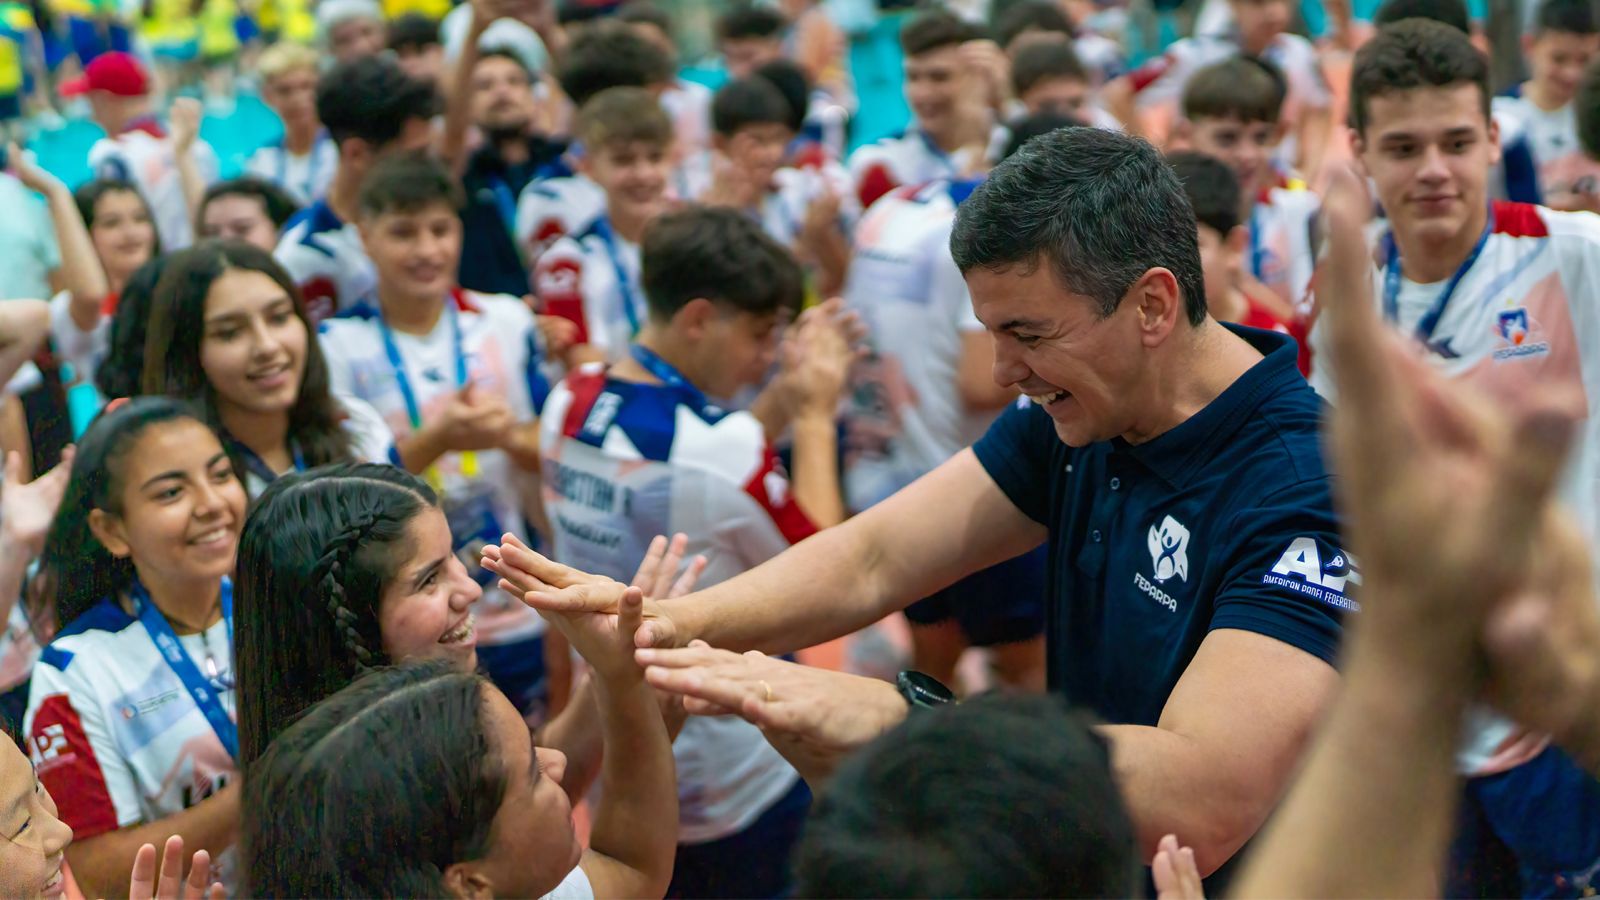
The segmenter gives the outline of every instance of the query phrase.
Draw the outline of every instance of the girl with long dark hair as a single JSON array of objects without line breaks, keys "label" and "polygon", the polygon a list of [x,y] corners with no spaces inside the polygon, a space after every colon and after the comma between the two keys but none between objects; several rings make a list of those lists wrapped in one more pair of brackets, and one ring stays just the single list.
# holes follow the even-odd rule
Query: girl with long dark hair
[{"label": "girl with long dark hair", "polygon": [[223,882],[230,881],[231,853],[238,822],[233,676],[231,575],[245,513],[246,495],[220,442],[205,422],[181,402],[166,397],[141,397],[106,410],[88,429],[77,449],[62,505],[46,539],[33,605],[33,620],[60,622],[55,637],[41,654],[32,678],[24,731],[40,759],[52,761],[39,774],[78,837],[65,853],[87,895],[104,896],[123,889],[129,862],[143,843],[159,843],[174,833],[218,860]]},{"label": "girl with long dark hair", "polygon": [[330,392],[328,370],[299,293],[288,276],[266,251],[238,241],[207,241],[169,256],[150,311],[141,384],[144,394],[165,394],[198,402],[208,423],[218,432],[253,496],[283,473],[337,462],[389,460],[393,434],[375,410],[359,399]]}]

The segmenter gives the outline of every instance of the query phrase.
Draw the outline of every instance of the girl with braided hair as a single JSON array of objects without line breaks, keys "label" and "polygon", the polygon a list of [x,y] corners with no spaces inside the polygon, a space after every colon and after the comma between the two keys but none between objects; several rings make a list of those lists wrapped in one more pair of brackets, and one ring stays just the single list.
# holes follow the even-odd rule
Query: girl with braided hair
[{"label": "girl with braided hair", "polygon": [[[312,705],[343,689],[367,669],[421,659],[443,658],[465,672],[478,666],[473,610],[483,591],[452,547],[448,523],[431,488],[422,480],[392,466],[346,463],[283,476],[258,499],[244,528],[239,561],[237,633],[242,767],[251,769],[277,735]],[[591,683],[580,688],[565,712],[543,728],[541,741],[572,755],[568,792],[581,796],[599,763],[599,723],[595,721]],[[675,596],[690,590],[706,559],[696,556],[677,578],[688,538],[655,539],[632,584],[654,596]]]},{"label": "girl with braided hair", "polygon": [[237,735],[234,717],[231,575],[245,515],[246,495],[218,438],[190,408],[168,397],[142,397],[109,407],[88,429],[78,446],[60,510],[46,539],[31,621],[61,623],[34,669],[24,726],[43,785],[57,801],[60,817],[77,833],[65,856],[88,896],[116,895],[127,887],[128,864],[144,843],[160,844],[176,833],[190,848],[207,850],[218,866],[219,880],[232,886],[232,851],[238,828]]}]

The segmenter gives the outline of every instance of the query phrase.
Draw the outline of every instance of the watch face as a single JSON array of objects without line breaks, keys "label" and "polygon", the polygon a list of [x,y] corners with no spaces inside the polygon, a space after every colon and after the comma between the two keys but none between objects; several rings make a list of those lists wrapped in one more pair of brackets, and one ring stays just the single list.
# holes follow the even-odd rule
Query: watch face
[{"label": "watch face", "polygon": [[898,681],[902,692],[910,703],[920,706],[938,706],[950,703],[955,699],[952,691],[939,681],[923,673],[909,670],[899,674]]}]

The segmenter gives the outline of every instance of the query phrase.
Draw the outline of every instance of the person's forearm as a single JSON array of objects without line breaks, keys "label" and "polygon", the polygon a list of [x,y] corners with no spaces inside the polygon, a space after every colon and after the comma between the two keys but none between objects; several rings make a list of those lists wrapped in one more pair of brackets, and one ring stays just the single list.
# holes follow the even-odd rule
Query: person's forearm
[{"label": "person's forearm", "polygon": [[1333,124],[1333,114],[1331,109],[1308,109],[1304,110],[1299,139],[1299,161],[1301,174],[1309,182],[1316,183],[1332,132]]},{"label": "person's forearm", "polygon": [[536,419],[513,426],[509,431],[502,447],[516,467],[528,472],[539,472],[542,467],[540,447],[539,423]]},{"label": "person's forearm", "polygon": [[71,843],[67,849],[67,859],[86,897],[115,897],[127,895],[132,863],[139,848],[146,842],[160,848],[170,836],[179,835],[184,839],[185,851],[191,853],[203,849],[209,851],[213,859],[234,844],[238,835],[240,816],[239,792],[236,785],[231,785],[219,793],[182,812],[149,823],[128,827]]},{"label": "person's forearm", "polygon": [[0,305],[0,385],[8,383],[18,370],[33,356],[49,335],[50,323],[50,311],[48,302],[40,300],[12,300]]},{"label": "person's forearm", "polygon": [[641,880],[627,896],[662,896],[670,880],[677,841],[678,802],[676,777],[671,744],[653,689],[640,678],[619,686],[595,678],[594,689],[606,751],[603,766],[604,789],[595,816],[590,843],[591,849],[636,872]]},{"label": "person's forearm", "polygon": [[828,233],[814,243],[813,249],[819,269],[817,290],[822,297],[832,296],[843,290],[847,278],[851,255],[851,247],[848,239],[839,228],[831,228]]},{"label": "person's forearm", "polygon": [[468,31],[454,66],[447,70],[445,124],[440,139],[439,155],[442,161],[459,176],[466,164],[465,154],[466,136],[469,125],[469,113],[471,98],[471,74],[479,58],[479,41],[490,23],[481,18],[474,6]]},{"label": "person's forearm", "polygon": [[845,513],[838,471],[837,428],[831,415],[819,412],[803,412],[793,423],[794,450],[793,454],[795,499],[811,521],[820,529],[829,528],[844,521]]},{"label": "person's forearm", "polygon": [[749,407],[749,412],[762,423],[765,436],[769,443],[775,443],[789,426],[792,418],[792,412],[785,401],[782,378],[772,380],[756,397]]},{"label": "person's forearm", "polygon": [[680,627],[679,641],[700,638],[716,647],[741,651],[756,649],[771,654],[792,652],[849,634],[872,623],[891,611],[892,600],[884,596],[879,584],[877,544],[858,516],[836,527],[825,530],[750,571],[708,589],[660,604]]},{"label": "person's forearm", "polygon": [[536,745],[563,752],[567,760],[562,786],[574,803],[582,802],[600,769],[603,753],[603,736],[592,676],[585,676],[563,710],[534,736]]},{"label": "person's forearm", "polygon": [[395,448],[403,467],[411,473],[420,474],[440,458],[447,450],[440,436],[433,430],[425,426],[412,434],[396,439]]},{"label": "person's forearm", "polygon": [[1106,84],[1102,91],[1102,99],[1106,110],[1122,123],[1130,135],[1144,136],[1143,124],[1138,113],[1135,94],[1128,76],[1123,76]]},{"label": "person's forearm", "polygon": [[47,200],[60,254],[62,281],[72,298],[71,314],[74,322],[81,330],[90,331],[98,322],[101,308],[110,290],[108,280],[72,195],[65,185],[57,183],[48,193]]},{"label": "person's forearm", "polygon": [[202,232],[202,223],[199,221],[207,185],[195,157],[195,150],[191,147],[188,151],[175,154],[176,166],[189,220],[192,224],[196,235]]},{"label": "person's forearm", "polygon": [[1451,837],[1459,789],[1455,772],[1455,755],[1470,672],[1446,676],[1397,672],[1353,658],[1347,669],[1344,692],[1314,744],[1305,767],[1258,843],[1234,888],[1237,897],[1398,896],[1437,896],[1440,870]]},{"label": "person's forearm", "polygon": [[32,560],[32,553],[18,542],[10,538],[0,531],[0,622],[7,622],[15,605],[20,599],[25,582],[27,569]]}]

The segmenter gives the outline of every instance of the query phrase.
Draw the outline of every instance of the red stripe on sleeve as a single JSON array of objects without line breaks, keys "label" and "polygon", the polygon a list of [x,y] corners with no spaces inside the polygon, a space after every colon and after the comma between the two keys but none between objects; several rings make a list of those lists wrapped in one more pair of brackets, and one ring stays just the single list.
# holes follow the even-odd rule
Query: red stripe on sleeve
[{"label": "red stripe on sleeve", "polygon": [[814,534],[819,530],[797,503],[791,491],[791,485],[781,469],[778,458],[770,447],[765,448],[762,466],[758,469],[744,488],[767,513],[787,541],[794,544]]},{"label": "red stripe on sleeve", "polygon": [[60,819],[72,828],[76,839],[80,840],[118,829],[116,810],[102,772],[77,712],[66,694],[55,694],[45,698],[34,716],[28,737],[38,777],[56,803]]}]

